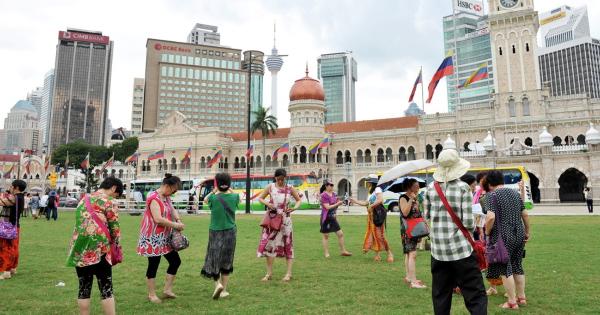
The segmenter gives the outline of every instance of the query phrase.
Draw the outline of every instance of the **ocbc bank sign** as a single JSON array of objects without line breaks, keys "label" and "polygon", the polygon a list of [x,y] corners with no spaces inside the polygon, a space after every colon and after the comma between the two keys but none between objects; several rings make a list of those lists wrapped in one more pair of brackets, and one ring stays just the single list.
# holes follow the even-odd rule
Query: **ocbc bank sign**
[{"label": "ocbc bank sign", "polygon": [[483,16],[484,12],[483,7],[483,3],[482,1],[470,0],[454,0],[454,10],[457,11],[467,12],[481,16]]}]

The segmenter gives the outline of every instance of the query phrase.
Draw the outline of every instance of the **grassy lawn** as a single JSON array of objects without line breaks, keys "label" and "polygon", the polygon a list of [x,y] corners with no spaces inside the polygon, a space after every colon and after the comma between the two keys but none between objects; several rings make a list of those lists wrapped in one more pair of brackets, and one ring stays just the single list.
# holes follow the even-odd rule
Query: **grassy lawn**
[{"label": "grassy lawn", "polygon": [[[206,215],[183,218],[187,226],[185,232],[191,242],[191,247],[180,253],[183,260],[175,287],[178,299],[165,302],[161,305],[153,305],[146,301],[145,277],[146,259],[135,254],[140,217],[134,217],[124,214],[121,218],[125,262],[112,269],[118,313],[125,314],[285,314],[432,314],[431,290],[410,290],[403,283],[404,270],[402,259],[398,221],[388,222],[388,240],[396,253],[397,263],[373,262],[373,254],[360,254],[366,217],[341,217],[340,221],[346,236],[347,246],[356,255],[352,257],[333,256],[327,260],[323,259],[317,216],[294,216],[294,231],[296,258],[292,283],[279,282],[285,271],[285,260],[276,260],[273,282],[264,283],[259,282],[265,272],[263,259],[256,258],[255,253],[259,238],[258,216],[238,216],[238,241],[233,274],[229,289],[231,296],[215,302],[210,299],[214,284],[200,276],[207,240],[209,219]],[[532,241],[528,244],[525,265],[529,306],[520,309],[522,314],[598,314],[600,307],[598,303],[600,283],[600,238],[597,237],[600,225],[600,217],[532,217]],[[69,237],[73,227],[74,214],[62,212],[58,222],[34,221],[29,218],[23,220],[19,273],[11,280],[0,281],[0,314],[76,314],[77,279],[73,268],[65,267]],[[417,274],[426,284],[431,285],[429,252],[419,252]],[[494,297],[489,300],[490,314],[506,313],[497,308],[504,298]],[[453,314],[466,314],[461,297],[454,297]],[[100,313],[97,287],[94,283],[93,300],[93,313]],[[332,254],[337,254],[337,243],[335,237],[329,241]],[[158,272],[164,274],[167,265],[164,259]],[[65,281],[66,287],[54,287],[58,281]],[[159,276],[159,285],[163,283],[163,276]]]}]

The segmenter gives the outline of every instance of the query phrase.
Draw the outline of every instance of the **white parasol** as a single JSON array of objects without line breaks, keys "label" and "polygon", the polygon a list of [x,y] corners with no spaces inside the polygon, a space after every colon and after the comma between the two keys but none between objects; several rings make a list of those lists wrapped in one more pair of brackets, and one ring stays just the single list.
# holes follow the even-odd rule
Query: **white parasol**
[{"label": "white parasol", "polygon": [[415,160],[403,162],[399,164],[387,171],[381,176],[379,180],[378,185],[389,182],[396,179],[407,175],[408,174],[415,172],[435,166],[435,164],[428,160],[420,159],[422,160]]}]

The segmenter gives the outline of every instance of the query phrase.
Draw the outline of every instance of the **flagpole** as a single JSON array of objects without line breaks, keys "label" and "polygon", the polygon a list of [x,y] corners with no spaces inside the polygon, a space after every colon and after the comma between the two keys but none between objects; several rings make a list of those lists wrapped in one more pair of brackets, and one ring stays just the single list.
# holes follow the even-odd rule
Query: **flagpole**
[{"label": "flagpole", "polygon": [[423,71],[422,73],[423,67],[421,66],[420,74],[421,78],[421,91],[422,101],[423,111],[425,115],[425,109],[424,92],[424,88]]}]

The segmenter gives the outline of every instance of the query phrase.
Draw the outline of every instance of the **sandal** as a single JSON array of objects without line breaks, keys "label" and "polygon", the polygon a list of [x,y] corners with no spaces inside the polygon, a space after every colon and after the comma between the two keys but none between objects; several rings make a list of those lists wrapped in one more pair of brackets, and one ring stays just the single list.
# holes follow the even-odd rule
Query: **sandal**
[{"label": "sandal", "polygon": [[216,286],[212,296],[213,301],[214,300],[218,300],[220,296],[224,289],[223,285],[219,283]]},{"label": "sandal", "polygon": [[374,261],[379,262],[381,261],[381,256],[375,256],[374,259]]},{"label": "sandal", "polygon": [[342,255],[340,256],[348,257],[352,256],[352,253],[350,252],[344,252],[340,254]]},{"label": "sandal", "polygon": [[413,289],[424,289],[428,287],[421,282],[422,281],[417,280],[410,283],[409,287]]},{"label": "sandal", "polygon": [[526,306],[527,304],[527,300],[528,299],[524,298],[517,297],[517,304],[520,306]]},{"label": "sandal", "polygon": [[498,293],[497,289],[496,289],[492,287],[490,287],[486,292],[486,294],[487,296],[498,295]]},{"label": "sandal", "polygon": [[148,300],[152,303],[157,304],[161,304],[162,302],[162,300],[156,296],[150,297],[152,296],[148,296]]},{"label": "sandal", "polygon": [[518,303],[517,303],[506,302],[498,306],[503,309],[515,310],[518,310],[519,308],[519,307]]},{"label": "sandal", "polygon": [[392,256],[388,256],[386,260],[388,263],[393,263],[394,261],[394,257]]},{"label": "sandal", "polygon": [[271,280],[272,279],[272,275],[270,275],[268,274],[264,276],[261,280],[262,282],[266,282]]},{"label": "sandal", "polygon": [[284,282],[288,282],[292,280],[292,276],[290,275],[286,275],[286,277],[285,275],[283,279],[282,277],[282,281]]},{"label": "sandal", "polygon": [[163,299],[176,299],[177,297],[178,296],[173,293],[171,293],[163,292]]}]

